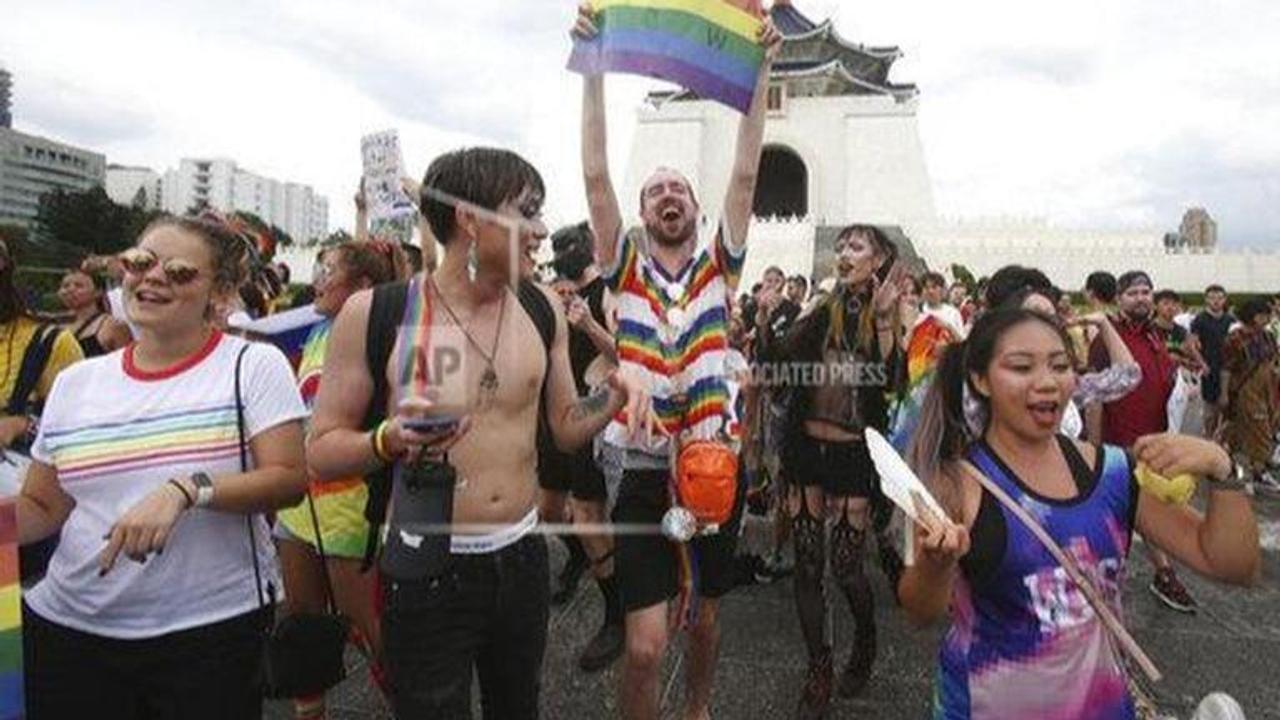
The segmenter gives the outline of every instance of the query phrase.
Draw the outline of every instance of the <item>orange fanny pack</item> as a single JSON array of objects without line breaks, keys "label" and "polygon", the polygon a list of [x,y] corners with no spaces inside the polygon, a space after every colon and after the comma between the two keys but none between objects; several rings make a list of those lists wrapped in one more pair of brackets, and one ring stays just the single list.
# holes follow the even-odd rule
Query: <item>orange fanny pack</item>
[{"label": "orange fanny pack", "polygon": [[738,470],[738,456],[728,445],[709,440],[697,440],[686,444],[679,453],[677,465],[677,491],[681,505],[689,510],[702,525],[723,525],[729,521],[733,511],[736,497]]}]

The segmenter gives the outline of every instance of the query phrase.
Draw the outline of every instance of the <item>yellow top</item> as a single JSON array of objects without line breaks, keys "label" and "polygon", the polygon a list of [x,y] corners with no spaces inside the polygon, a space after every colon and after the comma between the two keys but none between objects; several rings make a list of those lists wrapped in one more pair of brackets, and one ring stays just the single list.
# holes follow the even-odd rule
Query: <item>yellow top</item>
[{"label": "yellow top", "polygon": [[[26,351],[41,323],[28,317],[20,317],[14,321],[0,325],[0,411],[6,403],[15,388]],[[84,359],[80,345],[68,330],[57,330],[58,334],[51,349],[50,355],[36,384],[33,397],[41,401],[47,398],[55,378],[64,368]]]}]

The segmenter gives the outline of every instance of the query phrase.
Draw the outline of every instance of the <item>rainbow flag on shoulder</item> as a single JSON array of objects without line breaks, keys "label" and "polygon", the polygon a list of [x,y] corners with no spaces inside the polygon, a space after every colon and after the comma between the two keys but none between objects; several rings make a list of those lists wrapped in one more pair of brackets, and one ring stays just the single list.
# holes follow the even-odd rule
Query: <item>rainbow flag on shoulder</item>
[{"label": "rainbow flag on shoulder", "polygon": [[906,351],[907,363],[907,389],[903,397],[896,403],[891,412],[889,440],[897,451],[905,455],[920,418],[926,393],[935,376],[938,363],[946,346],[959,340],[955,334],[943,323],[933,316],[925,314],[911,331]]},{"label": "rainbow flag on shoulder", "polygon": [[13,497],[2,497],[0,501],[0,720],[16,720],[25,716],[23,684],[23,653],[21,619],[21,588],[19,583],[16,505]]},{"label": "rainbow flag on shoulder", "polygon": [[749,110],[765,51],[758,41],[758,34],[763,23],[759,0],[592,0],[599,34],[590,41],[576,40],[568,66],[570,70],[584,74],[617,72],[641,75],[676,83],[705,98],[715,100],[745,113]]}]

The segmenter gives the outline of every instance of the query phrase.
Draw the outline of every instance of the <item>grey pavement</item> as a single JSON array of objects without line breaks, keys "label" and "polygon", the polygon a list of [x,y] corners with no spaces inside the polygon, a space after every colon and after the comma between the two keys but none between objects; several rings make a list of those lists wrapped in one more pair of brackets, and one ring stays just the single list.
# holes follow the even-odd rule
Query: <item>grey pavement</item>
[{"label": "grey pavement", "polygon": [[[1131,558],[1126,606],[1127,624],[1166,676],[1156,689],[1164,710],[1187,719],[1201,696],[1223,690],[1241,702],[1249,719],[1280,720],[1280,555],[1276,545],[1280,519],[1280,500],[1259,498],[1257,505],[1266,538],[1264,577],[1260,585],[1251,589],[1219,586],[1184,572],[1180,574],[1202,607],[1194,616],[1165,609],[1146,589],[1153,573],[1139,545]],[[711,715],[715,718],[779,719],[792,717],[806,665],[789,583],[743,586],[725,598],[722,609],[722,651]],[[835,700],[829,718],[928,718],[937,645],[942,629],[913,630],[892,602],[882,574],[872,568],[880,627],[880,653],[870,685],[857,700]],[[617,719],[618,665],[598,675],[584,675],[576,669],[575,657],[601,621],[601,602],[593,585],[585,581],[574,599],[565,607],[552,609],[543,683],[543,718]],[[351,676],[329,696],[330,718],[341,720],[391,717],[358,659],[353,657]],[[663,718],[678,718],[682,693],[682,656],[671,651],[662,676]],[[842,598],[832,602],[839,670],[850,643],[851,623]],[[275,703],[265,715],[272,720],[290,718],[287,706]],[[553,570],[563,561],[562,545],[553,541]]]}]

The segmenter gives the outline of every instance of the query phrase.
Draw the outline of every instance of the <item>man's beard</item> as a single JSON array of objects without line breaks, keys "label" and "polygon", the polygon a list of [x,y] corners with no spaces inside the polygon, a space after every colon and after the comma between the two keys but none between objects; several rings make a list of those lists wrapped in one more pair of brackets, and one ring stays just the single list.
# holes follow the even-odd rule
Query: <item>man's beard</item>
[{"label": "man's beard", "polygon": [[1134,322],[1141,323],[1152,319],[1153,316],[1150,308],[1143,307],[1139,307],[1125,311],[1125,314],[1128,319]]},{"label": "man's beard", "polygon": [[646,224],[646,231],[651,239],[664,247],[673,248],[681,247],[692,238],[695,230],[695,219],[689,218],[675,234],[667,234],[663,229],[662,221]]}]

